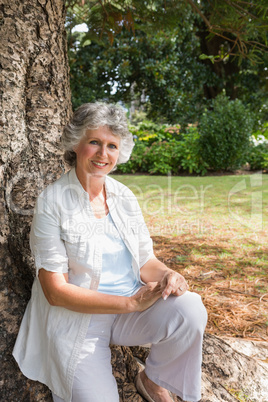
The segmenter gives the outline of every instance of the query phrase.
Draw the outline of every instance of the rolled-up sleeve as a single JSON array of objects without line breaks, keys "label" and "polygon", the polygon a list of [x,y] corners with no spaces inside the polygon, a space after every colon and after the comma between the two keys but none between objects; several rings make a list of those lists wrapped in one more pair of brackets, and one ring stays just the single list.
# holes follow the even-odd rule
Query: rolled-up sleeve
[{"label": "rolled-up sleeve", "polygon": [[30,238],[30,248],[35,261],[36,275],[38,275],[39,269],[43,268],[48,271],[60,273],[68,273],[68,259],[64,243],[60,236],[61,230],[59,215],[55,209],[57,208],[51,206],[46,199],[41,196],[39,196],[36,203],[34,215],[31,227]]}]

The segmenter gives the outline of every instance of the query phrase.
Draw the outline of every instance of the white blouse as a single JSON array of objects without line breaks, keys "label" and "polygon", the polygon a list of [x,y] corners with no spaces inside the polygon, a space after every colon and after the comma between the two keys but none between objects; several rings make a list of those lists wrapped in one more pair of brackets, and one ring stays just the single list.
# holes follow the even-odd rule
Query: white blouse
[{"label": "white blouse", "polygon": [[[37,199],[30,235],[30,246],[35,260],[36,274],[32,289],[32,295],[25,312],[13,352],[14,357],[24,375],[30,379],[39,381],[47,385],[53,393],[59,396],[67,402],[71,402],[72,392],[72,383],[77,360],[92,315],[74,312],[64,308],[50,305],[44,295],[38,277],[40,267],[53,272],[68,273],[69,282],[81,287],[97,290],[102,272],[102,253],[100,245],[95,235],[96,225],[96,219],[90,205],[88,194],[81,185],[76,175],[75,168],[71,170],[54,183],[46,188]],[[107,176],[105,182],[105,187],[107,198],[107,203],[111,217],[132,258],[131,266],[137,282],[141,284],[140,275],[140,269],[149,259],[154,258],[152,242],[138,203],[136,197],[126,186]]]}]

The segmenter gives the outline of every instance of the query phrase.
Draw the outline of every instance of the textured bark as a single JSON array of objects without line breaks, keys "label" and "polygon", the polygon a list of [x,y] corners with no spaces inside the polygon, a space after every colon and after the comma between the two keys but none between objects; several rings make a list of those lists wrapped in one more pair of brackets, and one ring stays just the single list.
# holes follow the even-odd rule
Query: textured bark
[{"label": "textured bark", "polygon": [[[215,336],[206,334],[204,338],[202,377],[202,402],[234,402],[238,400],[234,395],[236,391],[240,393],[241,400],[252,402],[268,402],[268,370],[267,357],[268,347],[267,342],[254,342],[239,340],[224,340]],[[135,358],[144,363],[149,352],[149,348],[139,347],[133,347],[129,348],[113,346],[112,353],[113,371],[118,383],[121,402],[131,401],[142,402],[143,398],[138,394],[133,383],[136,373],[141,369],[140,365]],[[180,399],[173,396],[175,401],[180,401]]]},{"label": "textured bark", "polygon": [[[234,342],[218,338],[212,335],[206,335],[204,341],[203,361],[202,384],[202,402],[217,402],[221,401],[232,402],[239,400],[233,396],[232,391],[240,392],[244,399],[250,402],[268,402],[268,365],[261,364],[256,355],[254,357],[248,354],[248,345],[253,342],[238,341]],[[267,343],[263,343],[260,348],[263,352],[267,346]],[[256,349],[259,342],[256,342]]]},{"label": "textured bark", "polygon": [[65,8],[62,0],[0,0],[0,94],[1,98],[0,133],[1,158],[0,163],[1,196],[0,247],[0,282],[1,292],[0,307],[1,311],[0,332],[1,341],[0,345],[1,361],[0,371],[1,391],[1,401],[48,401],[48,392],[45,387],[28,381],[21,375],[11,354],[18,329],[30,292],[34,272],[28,245],[29,226],[32,216],[32,210],[36,197],[49,182],[56,179],[63,171],[59,148],[59,139],[62,128],[68,118],[71,109],[64,21],[65,23]]}]

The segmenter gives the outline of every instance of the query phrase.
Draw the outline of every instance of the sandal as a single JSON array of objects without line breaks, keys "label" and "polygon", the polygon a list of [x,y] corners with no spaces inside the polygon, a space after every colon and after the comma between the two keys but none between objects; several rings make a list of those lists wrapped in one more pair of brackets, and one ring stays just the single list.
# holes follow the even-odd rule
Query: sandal
[{"label": "sandal", "polygon": [[138,392],[141,396],[149,402],[155,402],[151,397],[146,390],[140,377],[141,372],[139,372],[136,377],[135,381],[135,385]]},{"label": "sandal", "polygon": [[[151,402],[155,402],[151,397],[145,388],[143,383],[140,377],[141,372],[139,372],[136,377],[135,380],[135,385],[138,392],[146,401]],[[174,400],[170,392],[169,391],[170,398],[171,396],[171,401],[175,402],[174,401]]]}]

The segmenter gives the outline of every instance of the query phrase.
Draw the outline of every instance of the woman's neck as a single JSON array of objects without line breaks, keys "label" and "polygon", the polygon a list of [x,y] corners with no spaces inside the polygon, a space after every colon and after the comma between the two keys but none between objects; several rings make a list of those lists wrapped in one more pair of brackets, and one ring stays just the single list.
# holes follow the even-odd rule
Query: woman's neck
[{"label": "woman's neck", "polygon": [[104,194],[104,190],[105,176],[90,174],[86,174],[82,175],[77,172],[77,169],[76,171],[77,177],[85,191],[89,194],[90,200],[95,198],[103,194]]},{"label": "woman's neck", "polygon": [[84,189],[88,194],[92,210],[95,216],[95,218],[100,219],[105,217],[109,213],[109,209],[106,200],[106,195],[104,183],[105,183],[105,176],[95,175],[90,174],[86,175],[81,175],[77,174],[78,179]]}]

